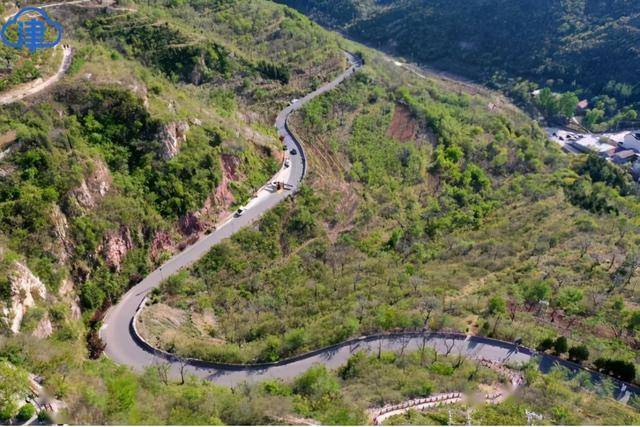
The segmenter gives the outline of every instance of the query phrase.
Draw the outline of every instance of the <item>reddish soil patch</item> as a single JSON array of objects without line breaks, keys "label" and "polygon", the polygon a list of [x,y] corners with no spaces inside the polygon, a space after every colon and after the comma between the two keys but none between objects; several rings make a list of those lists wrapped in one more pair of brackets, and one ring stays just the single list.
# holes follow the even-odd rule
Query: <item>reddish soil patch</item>
[{"label": "reddish soil patch", "polygon": [[413,117],[411,112],[404,104],[397,104],[394,113],[391,123],[387,132],[388,136],[397,140],[403,141],[407,141],[415,139],[418,126],[416,121]]},{"label": "reddish soil patch", "polygon": [[17,132],[14,130],[12,130],[0,135],[0,149],[1,149],[7,146],[15,141],[17,137]]}]

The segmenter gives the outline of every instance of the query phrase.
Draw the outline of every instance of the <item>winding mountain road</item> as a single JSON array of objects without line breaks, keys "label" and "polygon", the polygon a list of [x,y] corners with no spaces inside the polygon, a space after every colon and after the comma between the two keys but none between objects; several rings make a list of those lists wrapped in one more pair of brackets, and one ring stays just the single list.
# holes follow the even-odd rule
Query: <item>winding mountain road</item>
[{"label": "winding mountain road", "polygon": [[[290,167],[284,167],[258,192],[256,197],[249,202],[243,215],[239,217],[231,216],[218,226],[214,232],[202,238],[194,244],[172,258],[127,292],[118,303],[107,312],[100,335],[106,345],[106,354],[117,363],[128,365],[137,369],[142,369],[154,363],[156,356],[141,346],[131,328],[133,320],[145,296],[165,279],[199,260],[215,245],[242,229],[256,222],[264,213],[277,205],[297,190],[306,172],[307,167],[304,148],[287,127],[287,117],[316,97],[335,88],[362,66],[353,55],[346,53],[352,66],[335,79],[287,107],[277,116],[275,125],[280,135],[286,136],[284,142],[290,150],[295,148],[299,154],[290,156]],[[275,191],[273,181],[285,182],[293,190],[280,192]]]},{"label": "winding mountain road", "polygon": [[[562,366],[574,374],[587,373],[596,384],[609,377],[564,360],[501,341],[481,337],[429,332],[410,332],[362,337],[275,363],[248,365],[218,364],[191,359],[182,359],[155,348],[146,342],[137,332],[136,323],[139,312],[144,308],[147,295],[165,279],[199,260],[214,246],[243,228],[255,223],[265,212],[274,207],[297,190],[306,173],[307,166],[304,148],[287,127],[287,119],[291,113],[299,109],[312,99],[336,87],[353,74],[362,66],[353,55],[347,54],[351,67],[335,79],[284,109],[276,118],[276,127],[279,133],[285,136],[285,143],[289,150],[295,148],[299,154],[291,157],[291,166],[280,170],[270,181],[282,181],[291,186],[292,191],[277,192],[269,182],[246,207],[245,213],[239,217],[230,217],[218,226],[216,230],[172,258],[131,289],[107,312],[100,335],[105,343],[107,356],[117,363],[127,365],[139,371],[154,365],[166,364],[172,377],[189,374],[227,386],[276,378],[287,380],[298,376],[315,364],[322,364],[330,368],[337,368],[345,364],[354,353],[361,351],[373,353],[381,351],[415,351],[428,348],[443,354],[460,355],[472,359],[482,359],[499,363],[522,364],[534,361],[541,372],[548,372],[555,366]],[[612,379],[614,386],[614,398],[624,402],[634,395],[640,395],[640,387]]]}]

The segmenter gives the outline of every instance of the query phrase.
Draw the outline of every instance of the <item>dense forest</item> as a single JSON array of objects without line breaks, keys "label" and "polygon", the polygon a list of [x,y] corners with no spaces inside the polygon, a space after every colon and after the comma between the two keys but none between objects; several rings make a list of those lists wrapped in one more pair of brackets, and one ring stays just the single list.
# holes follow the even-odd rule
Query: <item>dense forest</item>
[{"label": "dense forest", "polygon": [[597,0],[527,0],[514,2],[507,0],[474,1],[420,0],[343,0],[338,2],[322,0],[278,0],[303,12],[325,25],[339,29],[355,39],[414,61],[504,89],[524,106],[536,106],[530,94],[536,89],[546,87],[556,92],[571,92],[590,102],[586,126],[602,129],[636,119],[640,94],[636,79],[640,68],[638,20],[640,5],[632,0],[601,1]]}]

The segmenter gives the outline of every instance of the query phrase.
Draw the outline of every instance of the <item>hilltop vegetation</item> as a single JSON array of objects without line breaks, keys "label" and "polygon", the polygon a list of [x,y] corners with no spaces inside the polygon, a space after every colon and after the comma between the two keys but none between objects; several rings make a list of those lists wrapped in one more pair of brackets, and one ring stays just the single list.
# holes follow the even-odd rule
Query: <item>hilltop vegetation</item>
[{"label": "hilltop vegetation", "polygon": [[[76,372],[85,356],[99,357],[104,345],[96,337],[103,311],[125,291],[174,252],[182,249],[246,199],[278,169],[283,158],[273,127],[274,114],[293,97],[301,95],[342,68],[344,60],[332,37],[311,24],[306,18],[267,2],[219,2],[202,18],[198,4],[136,6],[139,11],[83,6],[56,9],[51,13],[63,22],[76,51],[68,75],[48,93],[0,109],[0,258],[0,319],[2,337],[14,335],[11,329],[44,345],[65,345],[77,353],[72,372]],[[42,373],[35,361],[13,360],[19,367]],[[296,47],[291,53],[282,52],[281,45]],[[53,364],[66,363],[67,352]],[[15,298],[20,302],[15,312],[11,306]],[[255,35],[264,41],[247,43]],[[2,418],[15,414],[13,406]],[[58,396],[66,397],[63,384]],[[180,44],[167,46],[169,40]]]},{"label": "hilltop vegetation", "polygon": [[640,94],[636,76],[640,65],[638,26],[638,2],[626,0],[605,2],[593,0],[566,1],[562,0],[530,0],[514,2],[506,0],[477,1],[415,0],[392,1],[372,0],[344,0],[339,2],[322,0],[277,0],[303,12],[323,24],[343,30],[350,36],[373,47],[391,51],[408,59],[505,89],[519,102],[530,107],[537,107],[530,93],[538,87],[547,87],[557,92],[575,92],[579,97],[591,101],[585,124],[601,128],[636,119]]},{"label": "hilltop vegetation", "polygon": [[[300,193],[264,215],[256,228],[247,228],[215,248],[191,269],[169,279],[152,296],[153,305],[145,310],[142,327],[157,344],[174,353],[219,361],[273,361],[366,333],[405,329],[455,330],[523,341],[607,369],[635,377],[638,332],[637,293],[637,200],[633,188],[616,167],[593,159],[568,159],[525,116],[492,92],[464,93],[400,70],[364,48],[367,66],[344,85],[307,105],[290,122],[307,146],[311,174]],[[316,366],[289,383],[277,381],[226,388],[192,378],[170,381],[162,363],[138,375],[99,356],[103,347],[96,335],[105,309],[167,257],[185,247],[221,217],[250,198],[281,164],[281,146],[273,129],[274,116],[291,99],[307,93],[346,67],[339,46],[362,49],[326,32],[295,11],[261,0],[135,2],[136,11],[77,7],[60,14],[77,50],[68,76],[48,94],[0,109],[0,134],[16,133],[0,163],[0,303],[7,305],[12,297],[16,262],[26,265],[47,291],[28,308],[17,335],[4,326],[0,339],[0,369],[13,365],[21,381],[27,371],[42,375],[48,392],[69,404],[60,421],[82,424],[238,424],[299,423],[304,416],[330,425],[367,423],[366,408],[444,391],[475,392],[487,386],[502,386],[506,379],[469,361],[428,354],[357,355],[336,372]],[[635,412],[611,400],[611,387],[559,371],[544,377],[526,368],[530,386],[497,407],[480,407],[480,419],[490,423],[523,422],[523,408],[534,409],[555,423],[638,423]],[[420,416],[413,413],[391,422],[443,423],[442,413]],[[0,421],[15,415],[18,408],[3,400]],[[0,392],[6,392],[8,382],[0,380]],[[457,417],[467,408],[455,407]]]},{"label": "hilltop vegetation", "polygon": [[[594,158],[568,158],[547,140],[539,128],[511,110],[489,109],[500,100],[487,95],[454,94],[429,81],[396,70],[392,64],[371,56],[364,71],[332,93],[310,103],[292,122],[308,146],[311,172],[306,187],[295,200],[279,206],[264,217],[257,230],[244,230],[214,249],[190,270],[168,280],[156,295],[143,324],[150,332],[148,337],[167,350],[212,361],[239,362],[272,361],[354,337],[381,331],[428,329],[468,332],[511,340],[522,337],[526,345],[551,351],[548,340],[569,341],[555,349],[556,353],[602,368],[608,359],[637,363],[637,235],[638,200],[619,168]],[[191,311],[177,333],[165,334],[171,310]],[[414,134],[399,138],[393,133],[402,128],[414,128]],[[636,377],[633,365],[631,374],[611,370],[629,380]]]}]

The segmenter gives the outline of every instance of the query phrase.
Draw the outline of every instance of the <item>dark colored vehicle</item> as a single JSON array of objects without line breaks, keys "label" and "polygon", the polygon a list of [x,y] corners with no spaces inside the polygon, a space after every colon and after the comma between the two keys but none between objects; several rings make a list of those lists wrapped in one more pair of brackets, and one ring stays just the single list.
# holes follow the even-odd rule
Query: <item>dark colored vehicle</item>
[{"label": "dark colored vehicle", "polygon": [[283,145],[282,149],[284,150],[282,151],[287,151],[288,148],[287,145]]},{"label": "dark colored vehicle", "polygon": [[296,149],[292,149],[290,152],[291,155],[297,155],[297,151]]}]

